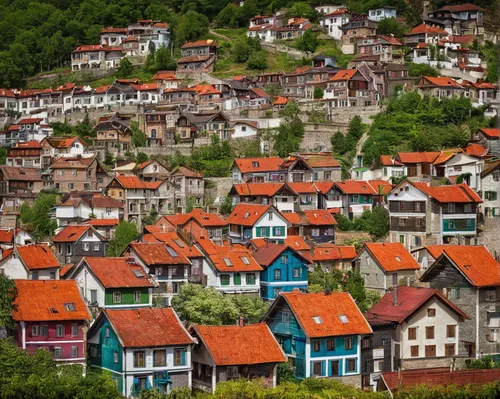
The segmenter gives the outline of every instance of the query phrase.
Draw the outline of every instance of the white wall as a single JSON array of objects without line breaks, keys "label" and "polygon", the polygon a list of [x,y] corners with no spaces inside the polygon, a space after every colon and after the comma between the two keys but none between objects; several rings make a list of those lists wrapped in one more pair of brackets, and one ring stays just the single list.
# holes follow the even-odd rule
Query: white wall
[{"label": "white wall", "polygon": [[19,259],[12,257],[4,262],[0,265],[0,270],[8,277],[12,279],[28,279],[28,273],[24,267]]},{"label": "white wall", "polygon": [[104,288],[100,284],[88,270],[87,267],[82,267],[81,269],[73,278],[77,283],[80,288],[84,298],[86,300],[89,302],[91,301],[91,290],[97,290],[97,300],[99,307],[104,307],[105,301],[105,295]]},{"label": "white wall", "polygon": [[232,138],[252,137],[257,135],[257,129],[251,126],[244,124],[243,124],[238,123],[233,126],[234,131],[232,134]]},{"label": "white wall", "polygon": [[[276,211],[272,210],[273,214],[272,220],[269,220],[268,213],[262,216],[254,225],[252,231],[252,236],[253,238],[257,237],[257,229],[261,227],[270,227],[270,234],[269,239],[286,239],[287,235],[288,222],[279,214]],[[274,236],[273,231],[273,227],[282,227],[284,230],[284,236]]]},{"label": "white wall", "polygon": [[98,207],[94,208],[94,213],[98,219],[118,219],[119,217],[119,208],[110,208],[110,212],[107,212],[107,208],[96,208]]},{"label": "white wall", "polygon": [[[274,204],[280,212],[287,211],[293,212],[294,211],[294,207],[295,199],[293,196],[276,196],[278,197],[274,197]],[[286,202],[283,201],[283,198],[286,198]]]}]

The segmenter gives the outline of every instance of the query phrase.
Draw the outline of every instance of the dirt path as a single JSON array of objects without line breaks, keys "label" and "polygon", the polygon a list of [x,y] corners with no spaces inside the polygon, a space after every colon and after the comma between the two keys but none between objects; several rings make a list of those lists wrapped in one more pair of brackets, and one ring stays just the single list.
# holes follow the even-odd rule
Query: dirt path
[{"label": "dirt path", "polygon": [[231,41],[232,39],[224,35],[218,33],[213,30],[209,30],[209,34],[213,35],[225,40]]}]

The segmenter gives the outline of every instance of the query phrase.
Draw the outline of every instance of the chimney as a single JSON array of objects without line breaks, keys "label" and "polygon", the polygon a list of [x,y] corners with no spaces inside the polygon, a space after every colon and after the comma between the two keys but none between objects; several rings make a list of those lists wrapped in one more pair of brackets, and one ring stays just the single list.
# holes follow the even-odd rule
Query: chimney
[{"label": "chimney", "polygon": [[398,306],[398,302],[397,293],[398,287],[397,274],[393,274],[393,297],[394,301],[393,304],[396,308]]},{"label": "chimney", "polygon": [[137,318],[140,319],[141,318],[139,309],[137,312]]},{"label": "chimney", "polygon": [[329,289],[325,289],[325,296],[330,296],[331,294],[331,290]]},{"label": "chimney", "polygon": [[244,317],[242,316],[240,316],[239,319],[238,324],[240,327],[244,327],[245,325]]}]

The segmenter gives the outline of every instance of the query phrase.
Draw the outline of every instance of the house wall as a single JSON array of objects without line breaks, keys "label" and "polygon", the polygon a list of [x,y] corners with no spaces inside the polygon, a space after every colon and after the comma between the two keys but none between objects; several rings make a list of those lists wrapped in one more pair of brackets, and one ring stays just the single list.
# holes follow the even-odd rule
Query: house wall
[{"label": "house wall", "polygon": [[[317,339],[320,343],[320,352],[313,352],[313,343],[314,339],[308,340],[310,353],[310,374],[307,376],[314,377],[314,364],[320,362],[322,368],[322,372],[321,376],[326,377],[333,377],[332,372],[331,361],[339,361],[339,377],[350,375],[360,374],[360,341],[359,336],[339,336],[335,337],[328,337]],[[347,371],[347,361],[350,359],[356,359],[356,369],[352,372]],[[332,339],[335,341],[335,351],[327,351],[327,340]],[[346,349],[344,344],[346,338],[352,338],[353,342],[352,349]]]},{"label": "house wall", "polygon": [[93,274],[89,272],[86,266],[82,267],[78,273],[73,276],[73,278],[77,283],[80,288],[83,298],[90,303],[91,299],[91,291],[95,290],[97,294],[97,303],[99,307],[104,307],[105,300],[104,299],[104,289],[93,275]]},{"label": "house wall", "polygon": [[20,260],[12,256],[11,258],[5,261],[0,264],[0,271],[8,277],[12,279],[28,279],[28,270],[27,272]]},{"label": "house wall", "polygon": [[[105,257],[105,252],[106,242],[97,237],[95,233],[90,238],[88,235],[88,230],[79,240],[73,243],[55,243],[57,250],[57,255],[58,259],[62,264],[69,263],[77,263],[84,257]],[[85,244],[89,244],[89,249],[87,252],[84,248]],[[99,246],[97,251],[94,247],[94,244]],[[70,252],[68,251],[69,247],[72,248]]]},{"label": "house wall", "polygon": [[[140,307],[147,306],[152,304],[151,293],[152,289],[145,287],[138,287],[136,288],[114,288],[106,289],[104,293],[104,304],[106,308],[117,308]],[[121,303],[116,305],[113,301],[113,292],[121,292]],[[135,302],[135,292],[140,292],[141,294],[139,302]]]},{"label": "house wall", "polygon": [[[269,216],[267,213],[260,218],[254,225],[252,228],[252,238],[267,237],[272,240],[276,240],[280,241],[284,240],[287,236],[287,230],[288,224],[284,218],[276,212],[277,211],[272,210],[272,220],[269,220]],[[281,234],[276,234],[276,228],[281,228]],[[262,234],[261,228],[266,228],[265,234]]]},{"label": "house wall", "polygon": [[[480,205],[483,215],[488,218],[500,217],[500,169],[489,174],[482,179],[482,190],[481,195],[484,203]],[[496,199],[492,199],[492,193],[496,193]],[[486,192],[488,192],[488,199],[486,193]]]}]

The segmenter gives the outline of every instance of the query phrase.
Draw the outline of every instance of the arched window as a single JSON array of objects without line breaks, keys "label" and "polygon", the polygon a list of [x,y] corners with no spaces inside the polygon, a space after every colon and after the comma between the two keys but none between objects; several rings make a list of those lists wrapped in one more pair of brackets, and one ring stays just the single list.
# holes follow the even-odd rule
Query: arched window
[{"label": "arched window", "polygon": [[151,136],[152,138],[156,138],[156,132],[157,134],[156,129],[152,129],[151,132]]}]

